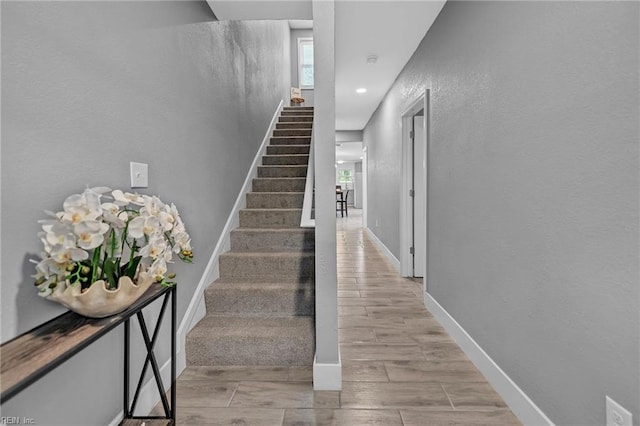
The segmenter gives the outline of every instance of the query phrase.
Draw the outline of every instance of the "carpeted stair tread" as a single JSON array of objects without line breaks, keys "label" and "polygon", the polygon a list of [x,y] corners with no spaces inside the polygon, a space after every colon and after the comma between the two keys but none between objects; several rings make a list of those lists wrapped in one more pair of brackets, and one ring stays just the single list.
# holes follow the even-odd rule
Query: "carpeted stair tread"
[{"label": "carpeted stair tread", "polygon": [[268,145],[267,148],[267,155],[309,155],[310,149],[310,145]]},{"label": "carpeted stair tread", "polygon": [[250,209],[257,208],[302,208],[304,200],[304,192],[249,192],[246,196],[246,207]]},{"label": "carpeted stair tread", "polygon": [[263,155],[263,165],[307,165],[309,160],[309,154],[281,154],[277,155]]},{"label": "carpeted stair tread", "polygon": [[306,177],[307,171],[307,164],[303,165],[262,165],[258,166],[258,177]]},{"label": "carpeted stair tread", "polygon": [[315,230],[308,228],[237,228],[230,233],[231,247],[231,251],[242,252],[306,251],[315,250]]},{"label": "carpeted stair tread", "polygon": [[254,192],[304,192],[306,182],[306,178],[256,178],[251,182],[253,183],[252,188]]},{"label": "carpeted stair tread", "polygon": [[227,282],[219,280],[212,284],[205,292],[206,307],[208,315],[236,315],[255,316],[259,315],[268,316],[309,316],[314,314],[314,293],[315,285],[313,279],[305,281],[295,282]]},{"label": "carpeted stair tread", "polygon": [[310,145],[311,140],[310,136],[275,136],[270,139],[270,145]]},{"label": "carpeted stair tread", "polygon": [[207,316],[191,330],[187,339],[187,365],[312,365],[315,348],[315,342],[308,339],[315,334],[315,326],[313,316],[273,317]]},{"label": "carpeted stair tread", "polygon": [[242,209],[239,213],[239,224],[241,228],[290,228],[300,225],[302,214],[302,208],[296,208],[281,209],[277,208],[264,208],[256,209],[253,208],[249,209]]}]

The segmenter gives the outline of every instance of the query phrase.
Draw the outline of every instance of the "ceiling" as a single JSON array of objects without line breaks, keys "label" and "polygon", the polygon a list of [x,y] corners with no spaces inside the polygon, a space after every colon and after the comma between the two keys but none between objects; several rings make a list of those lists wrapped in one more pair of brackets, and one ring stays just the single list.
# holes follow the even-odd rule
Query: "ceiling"
[{"label": "ceiling", "polygon": [[363,142],[336,142],[336,161],[351,162],[358,162],[362,160],[363,154]]},{"label": "ceiling", "polygon": [[[412,55],[444,5],[445,1],[416,0],[410,1],[338,1],[336,3],[336,20],[335,24],[336,40],[336,130],[360,130],[364,128],[373,113],[398,75]],[[373,64],[367,63],[367,57],[371,55],[377,55],[377,62]],[[356,93],[356,89],[365,87],[368,91],[363,94]]]},{"label": "ceiling", "polygon": [[[362,130],[438,15],[447,0],[335,0],[335,34],[336,130]],[[311,0],[207,0],[218,19],[288,19],[292,28],[308,28],[312,13]],[[372,55],[376,56],[376,63],[369,63],[367,58]],[[357,88],[367,88],[366,93],[360,94],[356,93]]]}]

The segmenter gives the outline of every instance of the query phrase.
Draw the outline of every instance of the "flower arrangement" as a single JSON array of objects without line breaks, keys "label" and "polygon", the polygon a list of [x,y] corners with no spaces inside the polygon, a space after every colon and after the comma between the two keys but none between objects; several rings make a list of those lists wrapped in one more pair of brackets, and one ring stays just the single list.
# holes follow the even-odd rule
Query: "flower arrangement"
[{"label": "flower arrangement", "polygon": [[[35,284],[41,296],[54,299],[71,288],[76,296],[89,291],[94,284],[102,283],[106,292],[115,292],[122,284],[122,279],[127,278],[133,283],[140,281],[156,282],[165,285],[174,285],[175,274],[167,274],[167,268],[174,253],[184,262],[191,263],[193,256],[189,236],[174,204],[168,205],[155,196],[141,195],[101,187],[87,189],[82,193],[69,196],[63,203],[63,210],[57,213],[47,212],[51,218],[40,221],[43,231],[38,234],[45,248],[36,266]],[[109,201],[102,202],[103,197]]]}]

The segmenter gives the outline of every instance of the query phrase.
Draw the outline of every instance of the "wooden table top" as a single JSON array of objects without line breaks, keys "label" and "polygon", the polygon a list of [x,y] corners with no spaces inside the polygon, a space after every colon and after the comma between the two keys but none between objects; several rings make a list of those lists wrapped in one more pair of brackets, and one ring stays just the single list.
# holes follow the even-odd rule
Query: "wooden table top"
[{"label": "wooden table top", "polygon": [[118,314],[106,318],[98,319],[87,318],[69,311],[31,330],[16,337],[0,346],[0,376],[1,402],[6,401],[59,365],[114,328],[172,288],[156,285],[152,285],[130,308]]}]

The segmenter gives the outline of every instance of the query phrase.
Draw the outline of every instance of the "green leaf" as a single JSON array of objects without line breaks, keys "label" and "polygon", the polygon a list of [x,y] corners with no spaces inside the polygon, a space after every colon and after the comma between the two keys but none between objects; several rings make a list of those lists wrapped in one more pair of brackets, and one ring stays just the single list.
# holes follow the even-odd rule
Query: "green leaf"
[{"label": "green leaf", "polygon": [[137,271],[138,266],[142,258],[141,256],[137,256],[132,259],[125,265],[124,264],[125,268],[122,274],[127,276],[133,280]]},{"label": "green leaf", "polygon": [[117,265],[113,259],[107,259],[104,264],[104,273],[106,276],[110,289],[115,289],[117,285]]}]

